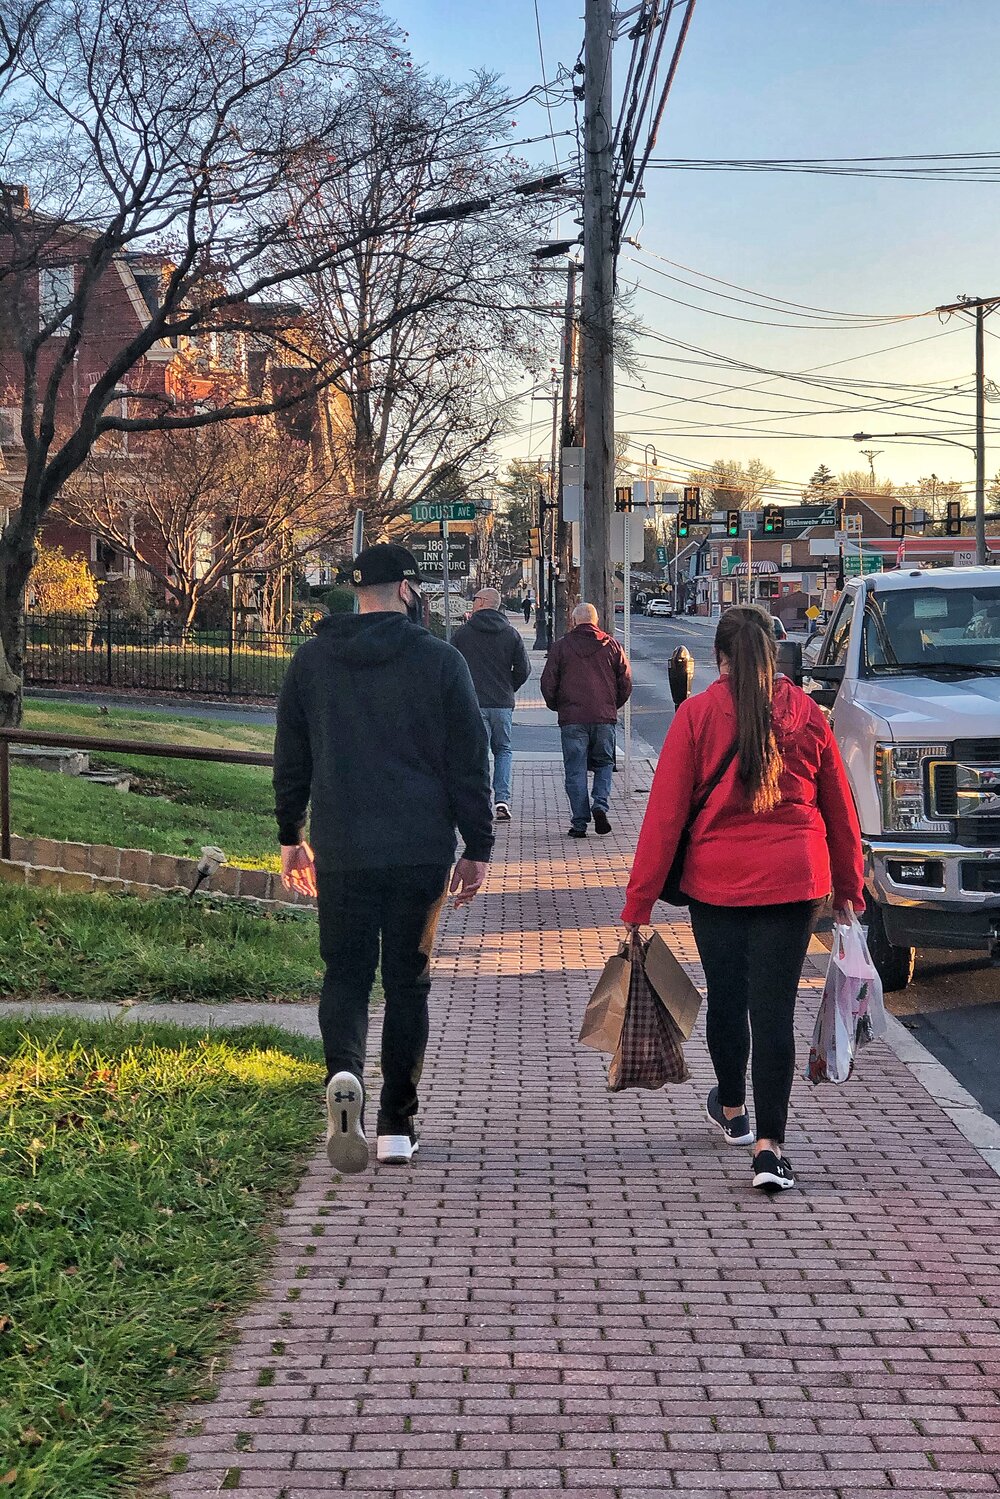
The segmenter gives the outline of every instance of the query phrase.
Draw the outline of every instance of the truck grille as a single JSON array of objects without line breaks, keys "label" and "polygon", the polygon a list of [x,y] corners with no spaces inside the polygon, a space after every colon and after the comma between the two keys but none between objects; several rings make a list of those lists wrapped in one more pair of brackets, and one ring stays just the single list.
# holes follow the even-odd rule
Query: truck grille
[{"label": "truck grille", "polygon": [[932,760],[928,763],[926,788],[929,810],[932,817],[956,820],[961,841],[979,845],[995,843],[1000,822],[1000,738],[960,740],[954,743],[952,757],[947,760]]},{"label": "truck grille", "polygon": [[953,753],[956,762],[968,764],[989,764],[1000,765],[1000,738],[983,738],[985,739],[962,740],[954,742]]},{"label": "truck grille", "polygon": [[976,816],[958,818],[956,822],[957,841],[965,846],[976,847],[1000,847],[1000,815],[980,815]]},{"label": "truck grille", "polygon": [[957,764],[949,762],[937,762],[933,765],[932,778],[933,803],[932,816],[942,818],[957,817],[959,809]]}]

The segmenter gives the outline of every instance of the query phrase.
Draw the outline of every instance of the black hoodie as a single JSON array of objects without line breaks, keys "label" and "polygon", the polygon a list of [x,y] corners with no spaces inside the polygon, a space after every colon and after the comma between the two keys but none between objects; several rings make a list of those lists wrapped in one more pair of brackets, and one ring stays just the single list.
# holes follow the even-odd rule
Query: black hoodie
[{"label": "black hoodie", "polygon": [[516,690],[530,677],[530,664],[521,635],[496,608],[473,611],[469,621],[453,635],[453,644],[466,659],[481,708],[513,708]]},{"label": "black hoodie", "polygon": [[468,668],[459,653],[399,613],[335,615],[322,621],[317,636],[300,647],[289,666],[278,701],[274,777],[280,843],[293,845],[302,838],[307,805],[311,802],[310,840],[319,870],[452,863],[457,827],[465,843],[464,856],[481,861],[491,857],[493,834],[486,735]]}]

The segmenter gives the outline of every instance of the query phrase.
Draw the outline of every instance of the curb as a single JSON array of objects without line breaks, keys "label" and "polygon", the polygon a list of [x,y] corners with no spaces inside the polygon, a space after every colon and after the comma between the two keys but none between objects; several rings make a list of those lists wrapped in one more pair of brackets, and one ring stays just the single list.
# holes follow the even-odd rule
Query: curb
[{"label": "curb", "polygon": [[889,1015],[886,1042],[897,1057],[993,1171],[1000,1177],[1000,1123],[985,1113],[978,1101],[958,1081],[906,1028],[895,1016]]},{"label": "curb", "polygon": [[[1000,1176],[1000,1124],[984,1111],[981,1105],[947,1068],[915,1038],[897,1017],[887,1012],[888,1028],[885,1043],[930,1097],[955,1125],[966,1140],[977,1152],[994,1173]],[[825,975],[828,950],[814,937],[808,950],[807,963],[811,960],[820,978]]]}]

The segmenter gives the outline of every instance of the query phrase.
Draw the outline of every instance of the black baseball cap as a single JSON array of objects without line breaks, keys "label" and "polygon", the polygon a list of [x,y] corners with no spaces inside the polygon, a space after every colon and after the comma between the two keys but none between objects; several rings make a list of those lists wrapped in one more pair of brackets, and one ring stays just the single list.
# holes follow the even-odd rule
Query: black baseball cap
[{"label": "black baseball cap", "polygon": [[364,587],[403,581],[407,581],[419,587],[422,581],[415,557],[408,549],[399,545],[387,543],[380,543],[363,549],[354,559],[351,567],[350,580],[355,586]]}]

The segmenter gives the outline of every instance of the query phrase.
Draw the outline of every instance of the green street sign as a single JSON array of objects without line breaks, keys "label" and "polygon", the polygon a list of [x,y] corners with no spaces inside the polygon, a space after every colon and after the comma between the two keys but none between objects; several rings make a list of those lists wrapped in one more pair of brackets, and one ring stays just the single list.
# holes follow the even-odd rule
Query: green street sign
[{"label": "green street sign", "polygon": [[410,513],[411,520],[417,523],[431,523],[443,521],[474,521],[476,516],[476,507],[474,502],[448,502],[444,503],[423,501],[412,505]]},{"label": "green street sign", "polygon": [[[864,575],[883,570],[884,563],[881,556],[865,554],[862,559]],[[859,559],[856,553],[849,553],[845,555],[844,564],[845,576],[859,576]]]},{"label": "green street sign", "polygon": [[657,546],[656,551],[656,559],[658,564],[662,565],[666,565],[668,561],[668,555],[667,548],[663,546]]}]

